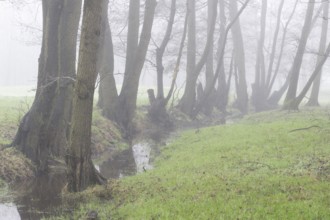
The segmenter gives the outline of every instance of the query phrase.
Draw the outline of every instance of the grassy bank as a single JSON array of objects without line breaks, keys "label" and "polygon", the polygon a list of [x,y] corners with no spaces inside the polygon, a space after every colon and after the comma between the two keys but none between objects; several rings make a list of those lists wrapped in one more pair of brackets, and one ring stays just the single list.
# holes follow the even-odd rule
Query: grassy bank
[{"label": "grassy bank", "polygon": [[178,139],[164,148],[160,157],[156,162],[154,170],[135,176],[111,182],[108,186],[95,188],[81,195],[80,199],[85,200],[71,216],[60,217],[59,219],[82,219],[88,211],[93,210],[98,212],[100,219],[167,219],[327,219],[330,215],[330,145],[330,111],[309,109],[301,112],[291,113],[277,111],[249,116],[237,124],[194,130],[183,133]]}]

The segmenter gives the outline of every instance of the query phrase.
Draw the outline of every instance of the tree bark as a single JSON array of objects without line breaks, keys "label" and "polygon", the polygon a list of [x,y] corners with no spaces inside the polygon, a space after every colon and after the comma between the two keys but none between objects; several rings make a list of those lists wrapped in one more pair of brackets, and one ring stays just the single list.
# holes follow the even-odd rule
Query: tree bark
[{"label": "tree bark", "polygon": [[21,151],[36,164],[38,172],[47,172],[48,162],[52,157],[64,157],[64,153],[67,146],[68,131],[70,120],[72,85],[74,81],[75,73],[75,60],[77,33],[80,15],[80,9],[81,1],[57,0],[42,0],[43,12],[43,34],[42,47],[39,59],[38,81],[36,95],[31,108],[22,120],[12,145]]},{"label": "tree bark", "polygon": [[86,0],[84,3],[82,29],[80,44],[77,77],[75,88],[73,104],[73,112],[71,133],[70,140],[70,145],[67,156],[68,174],[68,190],[72,192],[76,192],[84,190],[89,186],[101,182],[93,165],[91,158],[91,130],[94,92],[97,75],[97,57],[100,44],[102,22],[102,10],[103,0],[98,1]]}]

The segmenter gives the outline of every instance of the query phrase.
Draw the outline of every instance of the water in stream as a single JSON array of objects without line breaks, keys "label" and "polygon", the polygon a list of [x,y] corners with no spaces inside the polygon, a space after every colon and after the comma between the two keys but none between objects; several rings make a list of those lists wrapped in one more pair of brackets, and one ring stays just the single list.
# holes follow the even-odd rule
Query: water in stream
[{"label": "water in stream", "polygon": [[[61,192],[66,182],[64,174],[58,175],[48,175],[40,176],[31,181],[18,184],[14,184],[11,188],[13,195],[11,199],[7,201],[0,199],[0,220],[37,220],[45,216],[56,215],[56,208],[60,206],[62,202],[61,197]],[[122,152],[117,155],[109,158],[99,165],[97,167],[102,174],[107,178],[120,178],[124,176],[133,175],[139,172],[143,172],[152,168],[150,161],[151,145],[147,143],[139,143]]]}]

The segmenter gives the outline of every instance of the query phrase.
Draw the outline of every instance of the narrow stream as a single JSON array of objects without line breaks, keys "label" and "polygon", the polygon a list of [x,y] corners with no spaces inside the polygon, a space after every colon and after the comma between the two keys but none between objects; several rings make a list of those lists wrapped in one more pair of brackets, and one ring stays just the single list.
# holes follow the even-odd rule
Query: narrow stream
[{"label": "narrow stream", "polygon": [[[45,216],[56,215],[58,206],[59,208],[62,202],[61,197],[61,191],[66,183],[66,179],[65,175],[57,175],[46,175],[37,177],[36,179],[19,184],[14,184],[11,189],[13,195],[11,199],[5,199],[0,198],[0,220],[38,220]],[[139,172],[143,172],[152,168],[150,163],[151,145],[146,142],[142,142],[137,144],[115,156],[109,158],[99,165],[95,167],[107,178],[121,178],[125,176],[134,175]]]}]

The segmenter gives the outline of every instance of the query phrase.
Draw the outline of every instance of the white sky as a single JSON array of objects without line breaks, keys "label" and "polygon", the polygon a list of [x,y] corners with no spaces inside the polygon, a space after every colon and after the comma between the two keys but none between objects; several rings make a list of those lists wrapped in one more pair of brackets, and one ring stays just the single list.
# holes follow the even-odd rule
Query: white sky
[{"label": "white sky", "polygon": [[31,43],[27,41],[30,37],[25,28],[19,24],[23,22],[27,24],[31,23],[29,20],[39,19],[36,13],[34,18],[31,17],[32,13],[29,13],[29,7],[24,7],[19,10],[5,1],[0,1],[0,73],[0,86],[9,85],[36,85],[36,79],[38,62],[38,58],[40,51],[40,45],[31,45]]}]

